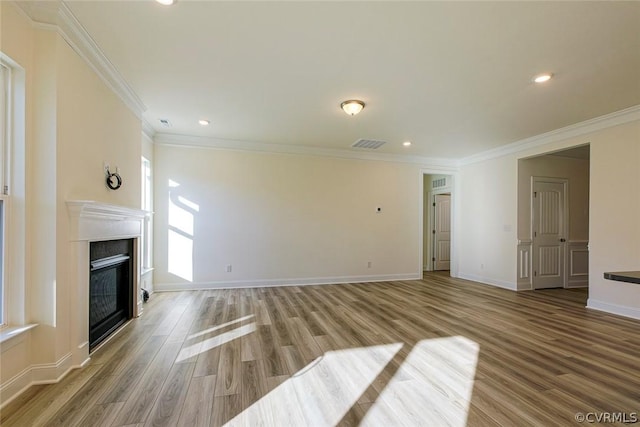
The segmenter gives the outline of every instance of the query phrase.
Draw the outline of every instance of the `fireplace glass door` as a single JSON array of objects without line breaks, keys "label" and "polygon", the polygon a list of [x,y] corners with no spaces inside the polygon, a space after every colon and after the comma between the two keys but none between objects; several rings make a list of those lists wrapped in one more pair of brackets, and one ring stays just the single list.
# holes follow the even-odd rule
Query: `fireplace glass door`
[{"label": "fireplace glass door", "polygon": [[92,350],[132,316],[131,265],[131,257],[127,254],[118,254],[91,261],[90,272],[89,305],[89,343],[90,351]]}]

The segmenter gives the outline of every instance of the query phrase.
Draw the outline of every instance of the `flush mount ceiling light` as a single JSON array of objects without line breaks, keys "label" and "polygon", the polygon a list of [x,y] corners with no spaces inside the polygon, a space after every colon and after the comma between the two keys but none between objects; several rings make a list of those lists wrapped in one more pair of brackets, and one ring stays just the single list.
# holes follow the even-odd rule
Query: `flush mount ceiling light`
[{"label": "flush mount ceiling light", "polygon": [[543,83],[548,81],[552,78],[553,74],[551,73],[545,73],[537,75],[532,80],[536,83]]},{"label": "flush mount ceiling light", "polygon": [[202,119],[197,122],[202,126],[207,126],[211,123],[209,122],[211,121]]},{"label": "flush mount ceiling light", "polygon": [[406,141],[401,144],[406,147],[412,146],[411,145],[412,143],[410,141]]},{"label": "flush mount ceiling light", "polygon": [[163,5],[168,6],[173,5],[175,2],[175,0],[157,0],[155,1]]},{"label": "flush mount ceiling light", "polygon": [[359,113],[364,108],[365,104],[363,101],[357,100],[349,100],[342,102],[340,106],[345,112],[346,113],[352,116],[353,116]]}]

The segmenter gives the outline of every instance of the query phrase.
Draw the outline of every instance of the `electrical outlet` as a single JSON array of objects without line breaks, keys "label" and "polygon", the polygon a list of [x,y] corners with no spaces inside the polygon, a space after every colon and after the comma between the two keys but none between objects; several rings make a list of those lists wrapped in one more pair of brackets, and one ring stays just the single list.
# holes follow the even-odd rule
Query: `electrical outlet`
[{"label": "electrical outlet", "polygon": [[226,265],[226,272],[230,273],[231,271],[232,273],[232,265],[230,264],[228,265]]}]

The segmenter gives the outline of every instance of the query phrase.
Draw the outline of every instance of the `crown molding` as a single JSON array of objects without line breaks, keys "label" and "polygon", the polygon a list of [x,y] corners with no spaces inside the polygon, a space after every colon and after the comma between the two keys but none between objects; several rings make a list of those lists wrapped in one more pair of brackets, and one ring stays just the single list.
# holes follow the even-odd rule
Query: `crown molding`
[{"label": "crown molding", "polygon": [[101,50],[64,2],[59,0],[52,0],[48,1],[14,1],[18,7],[32,22],[34,26],[39,29],[57,31],[72,48],[94,71],[104,82],[125,104],[138,118],[142,120],[142,115],[146,108],[144,104],[118,71]]},{"label": "crown molding", "polygon": [[227,150],[247,151],[286,154],[306,155],[350,159],[404,163],[414,164],[445,172],[457,172],[456,159],[434,158],[383,153],[376,153],[368,151],[356,151],[341,149],[334,149],[309,146],[301,146],[285,144],[274,144],[257,142],[222,139],[194,136],[159,133],[154,136],[154,142],[160,145]]},{"label": "crown molding", "polygon": [[574,124],[552,131],[531,137],[460,159],[457,166],[463,166],[533,149],[550,143],[575,137],[633,121],[640,120],[640,105],[636,105],[631,107],[615,112]]}]

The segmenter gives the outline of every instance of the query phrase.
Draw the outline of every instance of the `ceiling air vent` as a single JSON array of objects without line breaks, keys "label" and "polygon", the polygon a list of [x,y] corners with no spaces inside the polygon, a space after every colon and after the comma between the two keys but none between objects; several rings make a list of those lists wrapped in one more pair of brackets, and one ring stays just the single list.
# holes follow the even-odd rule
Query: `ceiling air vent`
[{"label": "ceiling air vent", "polygon": [[159,119],[159,121],[162,127],[167,128],[168,128],[172,127],[171,122],[167,119]]},{"label": "ceiling air vent", "polygon": [[359,139],[351,146],[355,148],[373,149],[377,149],[386,143],[385,141],[373,140],[363,139]]},{"label": "ceiling air vent", "polygon": [[432,188],[438,188],[445,187],[446,185],[446,178],[442,178],[434,180],[433,180],[432,184]]}]

